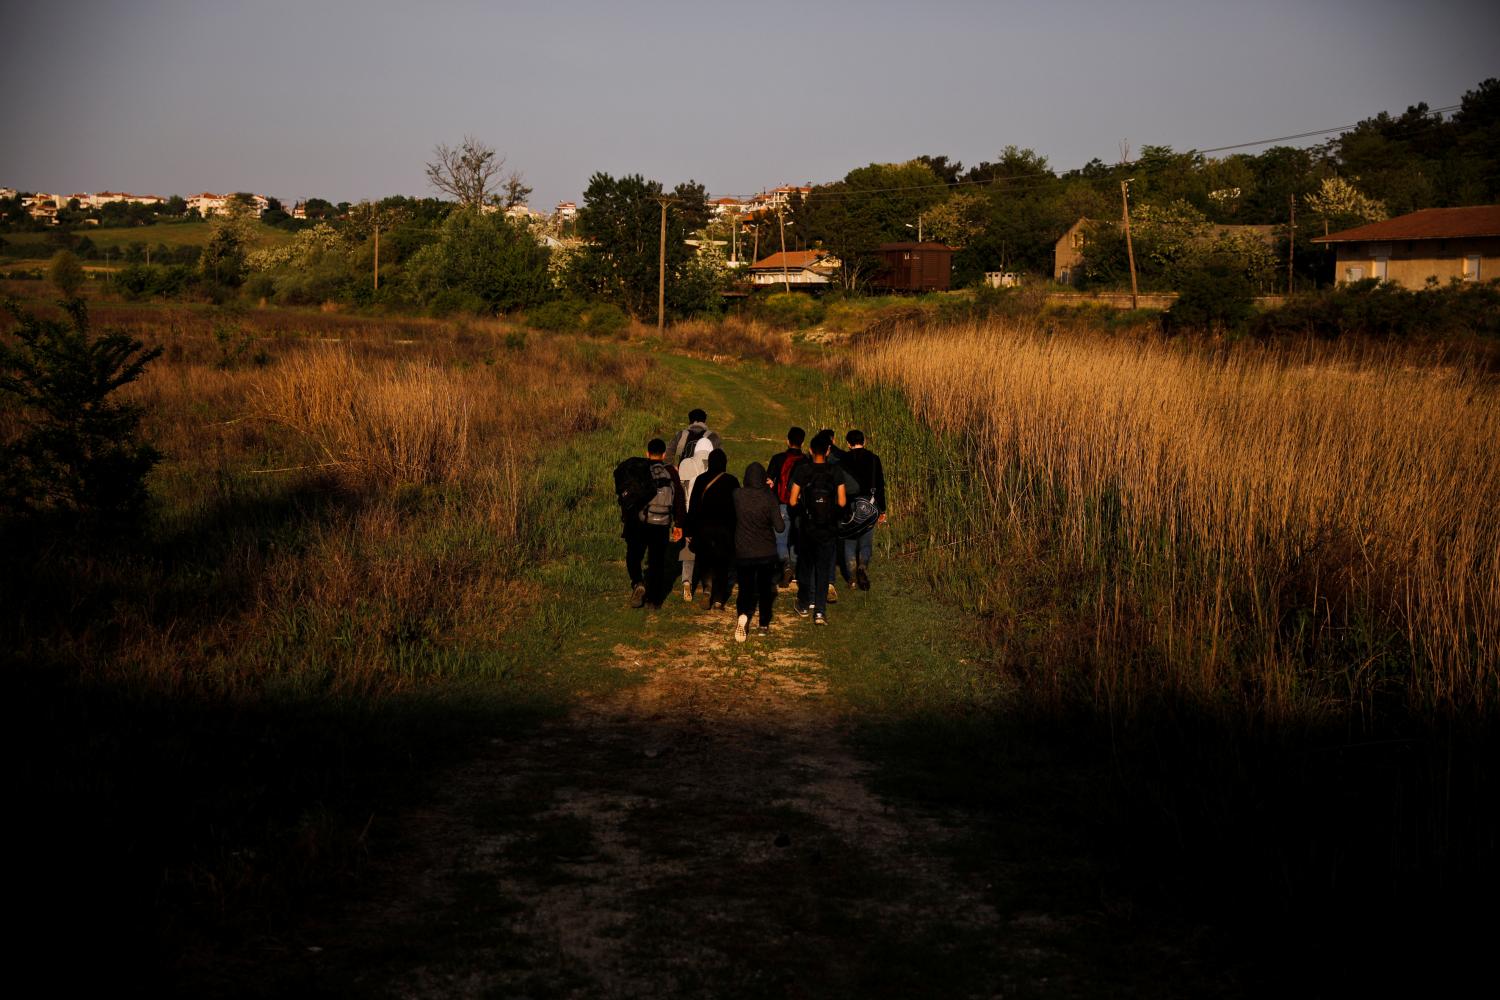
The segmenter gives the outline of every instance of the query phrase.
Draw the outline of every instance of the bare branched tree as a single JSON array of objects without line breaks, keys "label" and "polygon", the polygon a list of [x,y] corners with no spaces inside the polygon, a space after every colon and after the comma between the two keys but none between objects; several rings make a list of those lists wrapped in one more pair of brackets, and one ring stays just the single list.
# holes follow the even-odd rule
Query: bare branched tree
[{"label": "bare branched tree", "polygon": [[435,160],[425,165],[429,182],[433,188],[456,199],[461,205],[478,209],[487,203],[505,162],[505,157],[497,157],[495,150],[467,134],[456,149],[441,143],[434,147]]},{"label": "bare branched tree", "polygon": [[520,205],[524,205],[534,189],[525,183],[523,173],[512,170],[504,181],[502,202],[504,207],[508,209]]}]

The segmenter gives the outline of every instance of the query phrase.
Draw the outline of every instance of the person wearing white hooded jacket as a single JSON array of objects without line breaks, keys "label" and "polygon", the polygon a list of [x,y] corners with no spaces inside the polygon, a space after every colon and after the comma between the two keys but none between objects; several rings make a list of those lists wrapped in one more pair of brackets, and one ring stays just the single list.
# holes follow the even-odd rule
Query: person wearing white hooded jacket
[{"label": "person wearing white hooded jacket", "polygon": [[[678,473],[683,485],[684,497],[691,497],[693,481],[706,470],[708,457],[715,445],[706,434],[696,441],[691,455],[681,461],[678,466]],[[678,554],[682,564],[683,599],[688,602],[692,602],[694,590],[695,555],[685,543]]]}]

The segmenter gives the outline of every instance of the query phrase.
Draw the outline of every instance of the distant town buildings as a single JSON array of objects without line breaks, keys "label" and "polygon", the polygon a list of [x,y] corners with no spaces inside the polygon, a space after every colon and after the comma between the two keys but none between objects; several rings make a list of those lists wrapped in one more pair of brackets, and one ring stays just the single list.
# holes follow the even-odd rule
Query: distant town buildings
[{"label": "distant town buildings", "polygon": [[[227,210],[228,206],[235,198],[236,194],[216,194],[205,192],[186,199],[189,210],[196,210],[205,218]],[[256,194],[248,194],[248,200],[257,217],[264,215],[269,207],[269,198]]]}]

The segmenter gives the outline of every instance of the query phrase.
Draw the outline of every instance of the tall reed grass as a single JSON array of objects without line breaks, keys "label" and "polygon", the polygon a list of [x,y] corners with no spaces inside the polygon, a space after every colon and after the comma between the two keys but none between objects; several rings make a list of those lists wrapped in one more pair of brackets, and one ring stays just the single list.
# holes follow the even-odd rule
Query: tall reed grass
[{"label": "tall reed grass", "polygon": [[1494,381],[1459,365],[1425,366],[1401,349],[1369,346],[1270,348],[1253,345],[1211,352],[1189,344],[1049,333],[1031,324],[1010,321],[935,332],[908,330],[862,350],[851,363],[869,385],[898,388],[919,419],[960,444],[958,453],[905,454],[897,459],[919,476],[936,576],[958,578],[974,605],[989,613],[1003,657],[1036,687],[1125,707],[1165,692],[1264,718],[1374,712],[1391,698],[1426,712],[1493,712],[1500,687],[1500,401]]}]

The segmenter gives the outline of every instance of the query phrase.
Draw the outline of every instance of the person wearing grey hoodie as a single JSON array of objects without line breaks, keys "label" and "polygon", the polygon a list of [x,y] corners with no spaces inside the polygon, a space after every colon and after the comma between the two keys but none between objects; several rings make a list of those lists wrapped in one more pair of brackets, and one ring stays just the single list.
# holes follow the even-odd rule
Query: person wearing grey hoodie
[{"label": "person wearing grey hoodie", "polygon": [[733,493],[733,501],[736,515],[734,549],[739,587],[737,601],[736,641],[744,641],[748,634],[750,614],[758,608],[759,633],[765,634],[769,631],[776,594],[776,581],[778,573],[777,535],[785,530],[785,523],[778,500],[764,466],[757,462],[747,465],[742,486]]}]

